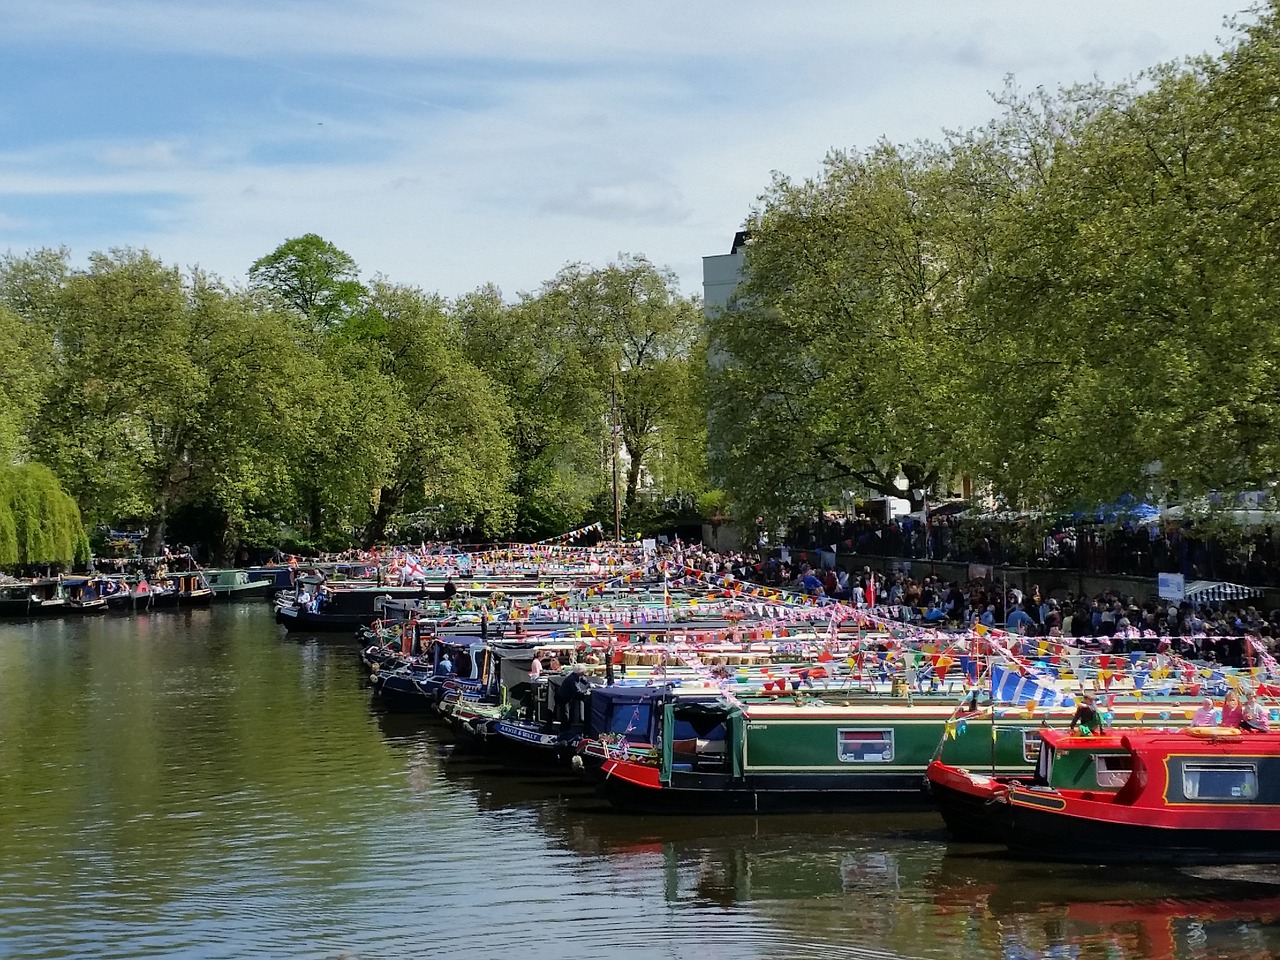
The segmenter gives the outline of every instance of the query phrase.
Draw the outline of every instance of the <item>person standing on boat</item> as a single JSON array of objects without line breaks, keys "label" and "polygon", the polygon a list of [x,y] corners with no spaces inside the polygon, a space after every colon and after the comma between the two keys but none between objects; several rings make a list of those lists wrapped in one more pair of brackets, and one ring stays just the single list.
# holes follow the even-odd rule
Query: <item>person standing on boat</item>
[{"label": "person standing on boat", "polygon": [[1069,732],[1075,734],[1078,728],[1083,735],[1096,735],[1102,733],[1105,725],[1102,715],[1097,708],[1094,695],[1090,694],[1085,694],[1073,717],[1069,727]]},{"label": "person standing on boat", "polygon": [[566,729],[576,722],[577,705],[585,701],[585,697],[590,685],[585,675],[585,664],[575,664],[572,670],[568,672],[557,688],[556,705],[557,718]]},{"label": "person standing on boat", "polygon": [[1028,633],[1035,623],[1032,617],[1024,610],[1021,601],[1015,603],[1014,610],[1009,614],[1006,625],[1008,630],[1022,634]]},{"label": "person standing on boat", "polygon": [[448,575],[443,586],[443,596],[446,603],[450,603],[454,598],[459,590],[453,580],[452,575]]}]

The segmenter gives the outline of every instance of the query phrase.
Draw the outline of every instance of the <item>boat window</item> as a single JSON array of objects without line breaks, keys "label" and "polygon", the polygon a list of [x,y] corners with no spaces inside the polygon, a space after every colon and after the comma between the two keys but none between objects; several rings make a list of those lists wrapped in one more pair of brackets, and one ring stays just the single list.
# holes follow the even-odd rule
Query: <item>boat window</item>
[{"label": "boat window", "polygon": [[838,759],[842,762],[890,763],[894,758],[894,733],[892,729],[882,728],[843,728],[837,730],[838,750]]},{"label": "boat window", "polygon": [[1258,797],[1257,765],[1249,763],[1224,763],[1188,762],[1183,765],[1183,782],[1184,796],[1189,800],[1226,800],[1249,801]]},{"label": "boat window", "polygon": [[1126,783],[1132,771],[1132,755],[1094,756],[1096,782],[1099,788],[1108,789],[1118,789]]},{"label": "boat window", "polygon": [[1022,730],[1022,744],[1024,761],[1031,764],[1036,764],[1040,755],[1040,749],[1042,740],[1037,729],[1032,729]]}]

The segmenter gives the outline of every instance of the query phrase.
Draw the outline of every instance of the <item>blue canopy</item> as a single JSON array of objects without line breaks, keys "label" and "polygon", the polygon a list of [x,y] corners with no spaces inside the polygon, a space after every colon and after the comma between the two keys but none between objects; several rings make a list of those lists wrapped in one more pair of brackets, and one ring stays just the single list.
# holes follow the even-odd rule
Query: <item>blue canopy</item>
[{"label": "blue canopy", "polygon": [[1072,514],[1072,519],[1104,523],[1130,522],[1141,523],[1157,519],[1160,515],[1159,508],[1142,500],[1131,494],[1125,493],[1113,503],[1099,505],[1091,511],[1078,511]]}]

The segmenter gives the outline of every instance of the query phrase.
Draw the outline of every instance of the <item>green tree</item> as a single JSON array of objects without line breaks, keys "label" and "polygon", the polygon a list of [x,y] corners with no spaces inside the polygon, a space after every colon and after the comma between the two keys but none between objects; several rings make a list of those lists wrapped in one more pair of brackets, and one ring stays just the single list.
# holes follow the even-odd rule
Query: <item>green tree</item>
[{"label": "green tree", "polygon": [[385,406],[378,424],[386,453],[377,467],[372,508],[361,537],[366,546],[382,541],[397,516],[438,507],[441,522],[477,524],[490,535],[508,531],[511,523],[509,413],[501,391],[460,351],[458,332],[440,299],[426,296],[416,289],[378,281],[372,285],[363,315],[353,327],[359,349],[350,356],[368,378],[382,381]]},{"label": "green tree", "polygon": [[331,330],[353,315],[359,306],[365,289],[358,279],[359,271],[354,259],[330,242],[312,232],[284,242],[271,253],[257,260],[249,269],[250,288],[267,294],[281,304],[293,310],[320,332]]},{"label": "green tree", "polygon": [[903,470],[910,488],[930,489],[956,466],[956,437],[964,426],[955,370],[963,358],[956,345],[963,284],[967,276],[970,199],[947,151],[926,145],[909,150],[882,144],[868,154],[835,153],[828,157],[821,177],[797,183],[778,176],[751,226],[745,277],[734,301],[711,325],[713,454],[716,473],[747,512],[786,517],[834,502],[850,484],[897,495],[894,478]]},{"label": "green tree", "polygon": [[510,411],[515,535],[533,540],[580,526],[593,499],[602,491],[600,468],[606,410],[600,381],[565,314],[555,309],[549,298],[525,295],[516,304],[506,305],[497,289],[489,286],[459,299],[452,311],[460,331],[462,346],[469,360],[488,375],[502,392]]},{"label": "green tree", "polygon": [[1280,354],[1280,334],[1270,292],[1276,265],[1274,186],[1280,165],[1270,147],[1280,129],[1271,98],[1280,76],[1275,8],[1267,7],[1224,55],[1154,68],[1138,85],[1068,91],[1055,111],[1072,119],[1051,145],[1050,175],[1021,192],[999,241],[998,269],[974,291],[973,306],[991,333],[989,357],[1005,366],[1006,376],[986,384],[992,423],[980,466],[1001,488],[1024,500],[1059,504],[1110,499],[1123,492],[1146,492],[1154,474],[1165,493],[1186,497],[1216,489],[1245,489],[1273,481],[1280,473],[1280,447],[1272,425],[1280,409],[1280,391],[1272,374]]},{"label": "green tree", "polygon": [[593,271],[580,264],[567,266],[541,292],[549,308],[565,317],[596,371],[602,388],[611,394],[611,419],[616,423],[628,461],[623,509],[629,515],[635,506],[642,476],[661,443],[661,435],[689,422],[690,406],[702,396],[688,370],[689,360],[698,355],[704,334],[699,301],[679,295],[674,274],[639,256],[621,256],[618,262]]},{"label": "green tree", "polygon": [[377,456],[378,441],[371,435],[379,396],[379,385],[361,381],[358,371],[352,381],[351,342],[355,329],[369,313],[361,308],[367,289],[358,281],[359,268],[350,255],[314,233],[288,240],[249,267],[249,289],[264,298],[265,303],[291,313],[302,322],[299,345],[325,359],[331,384],[312,408],[313,441],[297,445],[296,486],[311,539],[316,546],[330,539],[343,522],[359,511],[353,501],[367,502],[368,459]]},{"label": "green tree", "polygon": [[64,491],[51,471],[39,464],[29,463],[20,465],[0,465],[0,568],[48,564],[69,566],[75,562],[86,562],[89,557],[89,544],[75,501]]},{"label": "green tree", "polygon": [[46,334],[50,358],[46,385],[28,442],[29,451],[56,472],[88,517],[98,524],[136,517],[148,522],[152,548],[163,542],[169,520],[178,508],[198,504],[221,512],[222,522],[217,538],[229,552],[257,500],[280,500],[279,490],[289,487],[290,455],[300,436],[298,408],[324,389],[316,381],[319,362],[301,350],[291,320],[264,312],[256,302],[197,272],[186,279],[145,252],[124,250],[91,255],[87,269],[60,274],[41,258],[31,265],[12,261],[3,275],[6,300],[32,312],[22,321],[28,331]]}]

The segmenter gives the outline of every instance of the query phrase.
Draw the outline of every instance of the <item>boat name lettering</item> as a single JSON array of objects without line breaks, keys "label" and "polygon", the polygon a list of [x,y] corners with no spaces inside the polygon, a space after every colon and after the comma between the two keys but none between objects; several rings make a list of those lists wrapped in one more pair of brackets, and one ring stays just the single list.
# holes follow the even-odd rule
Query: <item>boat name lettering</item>
[{"label": "boat name lettering", "polygon": [[535,731],[528,730],[518,727],[503,724],[499,727],[502,734],[517,739],[533,742],[544,742],[545,735]]}]

